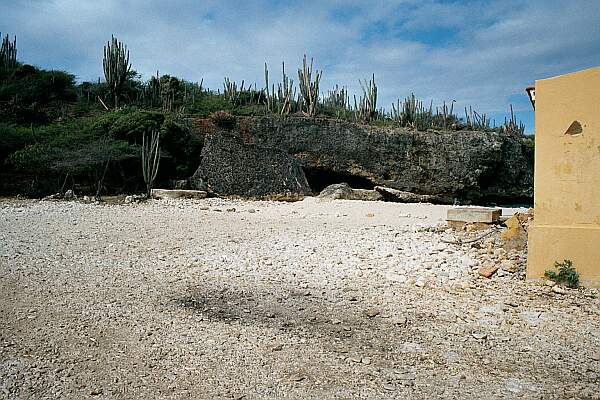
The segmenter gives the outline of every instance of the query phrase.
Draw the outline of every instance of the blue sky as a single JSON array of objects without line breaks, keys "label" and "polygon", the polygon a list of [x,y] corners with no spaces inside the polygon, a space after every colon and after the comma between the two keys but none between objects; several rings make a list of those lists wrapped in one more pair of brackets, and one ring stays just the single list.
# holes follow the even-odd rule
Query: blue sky
[{"label": "blue sky", "polygon": [[473,1],[469,0],[306,1],[298,2],[275,1],[111,0],[0,0],[0,32],[18,35],[19,59],[46,68],[64,69],[76,74],[79,80],[97,79],[101,74],[102,45],[114,34],[128,44],[134,69],[147,78],[157,70],[194,81],[202,79],[211,88],[221,88],[224,76],[240,81],[263,83],[263,63],[268,62],[274,79],[279,77],[281,61],[285,61],[288,75],[295,76],[304,52],[315,58],[316,67],[323,70],[322,92],[336,84],[346,85],[352,92],[359,92],[358,79],[364,79],[374,73],[379,86],[379,105],[388,108],[392,102],[413,92],[419,97],[436,104],[456,100],[455,109],[462,110],[468,104],[502,122],[511,104],[526,124],[528,133],[533,130],[533,113],[523,89],[535,80],[600,65],[600,0]]}]

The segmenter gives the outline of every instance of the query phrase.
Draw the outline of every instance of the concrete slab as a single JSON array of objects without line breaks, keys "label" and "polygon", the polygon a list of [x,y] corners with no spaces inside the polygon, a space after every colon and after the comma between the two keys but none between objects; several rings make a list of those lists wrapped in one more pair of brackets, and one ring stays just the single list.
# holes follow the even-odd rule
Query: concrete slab
[{"label": "concrete slab", "polygon": [[499,208],[477,207],[455,207],[447,210],[447,220],[450,221],[470,223],[497,223],[503,211]]}]

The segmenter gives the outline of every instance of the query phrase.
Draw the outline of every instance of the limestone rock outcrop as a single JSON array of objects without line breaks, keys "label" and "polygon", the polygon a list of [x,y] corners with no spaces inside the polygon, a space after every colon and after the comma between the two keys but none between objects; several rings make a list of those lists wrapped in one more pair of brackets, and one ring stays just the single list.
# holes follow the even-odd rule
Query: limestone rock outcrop
[{"label": "limestone rock outcrop", "polygon": [[311,190],[299,162],[283,150],[273,147],[269,147],[246,142],[240,137],[226,131],[218,130],[205,136],[205,142],[201,155],[202,160],[199,167],[190,181],[193,188],[200,181],[204,189],[207,184],[212,192],[222,195],[235,195],[257,197],[286,194],[297,195],[311,194]]},{"label": "limestone rock outcrop", "polygon": [[[533,190],[533,153],[520,138],[493,131],[433,131],[421,132],[403,128],[383,128],[364,125],[339,120],[307,118],[294,116],[280,117],[266,116],[238,118],[236,124],[226,133],[215,127],[207,128],[206,120],[194,120],[191,125],[199,127],[196,131],[207,138],[199,171],[216,193],[251,195],[273,192],[294,191],[305,193],[318,192],[328,184],[346,182],[353,188],[372,189],[377,185],[415,194],[434,196],[435,202],[447,202],[454,199],[464,202],[531,202]],[[335,175],[338,181],[329,181],[320,187],[313,177],[327,178],[327,174]],[[305,176],[311,177],[307,183]]]}]

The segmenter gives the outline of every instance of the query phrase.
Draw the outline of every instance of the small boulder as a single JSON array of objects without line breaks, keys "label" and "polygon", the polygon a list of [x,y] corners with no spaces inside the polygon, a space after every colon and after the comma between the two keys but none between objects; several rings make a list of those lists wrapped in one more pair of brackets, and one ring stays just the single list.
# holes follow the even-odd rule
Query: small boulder
[{"label": "small boulder", "polygon": [[347,183],[331,184],[324,189],[323,189],[318,196],[319,199],[326,200],[351,200],[374,201],[382,200],[382,197],[380,193],[374,190],[362,189],[352,189]]},{"label": "small boulder", "polygon": [[515,250],[519,251],[525,249],[527,242],[527,232],[523,228],[517,216],[510,217],[505,223],[508,229],[501,232],[502,246],[505,250]]},{"label": "small boulder", "polygon": [[499,268],[499,266],[494,263],[485,263],[485,264],[481,266],[478,270],[478,274],[486,278],[491,278],[496,272]]},{"label": "small boulder", "polygon": [[374,201],[379,201],[383,199],[382,195],[378,192],[374,190],[362,189],[352,189],[352,192],[353,191],[351,200]]},{"label": "small boulder", "polygon": [[353,194],[353,189],[346,183],[341,183],[337,184],[333,184],[328,186],[324,189],[321,192],[318,196],[318,198],[326,200],[349,199]]},{"label": "small boulder", "polygon": [[365,310],[365,315],[370,318],[373,318],[380,314],[380,312],[379,310],[374,308],[370,308],[370,309]]},{"label": "small boulder", "polygon": [[563,295],[566,294],[567,294],[567,290],[562,287],[559,285],[554,285],[551,290],[552,290],[552,292]]},{"label": "small boulder", "polygon": [[510,273],[514,273],[518,271],[518,267],[517,266],[513,261],[509,260],[503,260],[500,264],[500,268],[505,271]]},{"label": "small boulder", "polygon": [[451,203],[450,199],[443,198],[443,196],[429,195],[416,194],[411,192],[403,191],[382,186],[376,186],[374,190],[378,192],[383,196],[383,200],[387,201],[405,203],[423,203],[446,204]]},{"label": "small boulder", "polygon": [[64,197],[65,200],[72,200],[77,198],[73,191],[73,190],[70,189],[65,192]]}]

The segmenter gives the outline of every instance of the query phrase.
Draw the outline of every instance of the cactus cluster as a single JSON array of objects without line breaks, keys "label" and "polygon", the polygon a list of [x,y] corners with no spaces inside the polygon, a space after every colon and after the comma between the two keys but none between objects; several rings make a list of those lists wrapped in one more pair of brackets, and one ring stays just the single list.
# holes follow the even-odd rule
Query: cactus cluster
[{"label": "cactus cluster", "polygon": [[[322,72],[313,67],[314,62],[305,55],[301,66],[298,70],[298,94],[291,78],[286,74],[285,63],[282,63],[282,81],[276,84],[270,82],[268,64],[264,64],[265,88],[257,91],[256,84],[247,86],[243,80],[240,85],[225,76],[222,96],[235,107],[250,105],[254,106],[251,112],[262,109],[268,113],[283,115],[298,113],[311,117],[321,114],[343,118],[350,118],[363,123],[388,123],[417,130],[458,130],[462,129],[481,130],[499,130],[508,134],[520,136],[524,134],[524,125],[516,120],[511,105],[511,116],[498,129],[485,114],[479,114],[471,108],[465,110],[464,122],[454,114],[454,100],[434,109],[432,101],[427,107],[412,93],[401,102],[399,98],[388,113],[382,108],[377,110],[378,87],[373,73],[371,79],[359,82],[363,95],[354,96],[354,104],[350,105],[350,97],[346,88],[337,85],[324,96],[320,96],[319,90]],[[142,94],[138,94],[138,101],[154,106],[159,105],[166,111],[172,112],[178,103],[179,111],[183,113],[185,104],[193,103],[196,95],[203,94],[202,85],[191,84],[166,75],[159,77],[158,73],[143,86]],[[104,71],[109,90],[114,96],[114,103],[117,108],[121,89],[130,72],[129,55],[126,47],[113,36],[111,40],[104,49]],[[7,36],[3,42],[3,56],[10,44]],[[218,91],[214,95],[220,96],[222,92]]]},{"label": "cactus cluster", "polygon": [[518,122],[514,114],[512,104],[510,107],[511,118],[507,120],[506,117],[504,123],[501,128],[504,133],[509,135],[520,136],[524,136],[525,127],[522,122]]},{"label": "cactus cluster", "polygon": [[239,89],[236,82],[231,81],[227,76],[224,79],[223,88],[224,86],[223,94],[225,98],[234,104],[236,104],[239,100],[241,92],[244,91],[244,80],[242,80]]},{"label": "cactus cluster", "polygon": [[241,106],[253,104],[261,104],[263,93],[256,88],[256,84],[245,87],[245,82],[243,79],[238,87],[237,82],[232,81],[227,77],[225,76],[223,86],[223,95],[233,106]]},{"label": "cactus cluster", "polygon": [[327,96],[324,97],[323,102],[323,108],[327,108],[333,111],[334,115],[338,118],[344,118],[351,112],[350,107],[350,99],[347,88],[343,86],[341,87],[336,84],[333,89],[328,91]]},{"label": "cactus cluster", "polygon": [[437,129],[447,130],[451,128],[457,130],[459,120],[454,113],[454,99],[448,106],[445,101],[441,108],[437,107],[433,111],[433,102],[431,102],[428,108],[424,106],[423,102],[417,99],[412,92],[402,103],[399,99],[395,104],[392,104],[391,112],[388,117],[401,126],[418,130]]},{"label": "cactus cluster", "polygon": [[277,84],[277,91],[274,84],[269,85],[269,72],[267,62],[264,66],[265,86],[264,92],[267,111],[284,115],[289,114],[297,108],[300,103],[299,99],[296,99],[296,90],[294,86],[294,81],[287,76],[285,69],[285,62],[282,62],[282,82]]},{"label": "cactus cluster", "polygon": [[452,100],[449,107],[444,100],[441,113],[436,106],[436,116],[437,122],[439,126],[443,127],[444,130],[447,130],[451,122],[455,122],[456,118],[453,111],[454,107],[454,100]]},{"label": "cactus cluster", "polygon": [[296,96],[296,91],[293,85],[293,80],[288,78],[285,71],[285,64],[286,63],[282,62],[282,82],[278,84],[277,98],[279,107],[278,106],[278,110],[281,115],[289,114],[292,108],[292,102]]},{"label": "cactus cluster", "polygon": [[160,80],[159,71],[157,71],[156,76],[152,76],[148,81],[144,87],[144,98],[148,101],[151,106],[163,105],[163,100],[161,97],[161,84]]},{"label": "cactus cluster", "polygon": [[377,87],[374,74],[371,79],[372,80],[363,82],[359,80],[359,83],[363,93],[358,102],[355,95],[354,100],[355,116],[357,120],[364,122],[369,122],[373,120],[377,117],[376,102],[377,104]]},{"label": "cactus cluster", "polygon": [[398,98],[396,104],[392,104],[391,118],[401,126],[410,127],[414,129],[427,129],[431,127],[433,114],[432,110],[433,106],[431,102],[429,109],[425,108],[422,101],[418,100],[413,92],[411,95],[405,98],[405,99],[402,103]]},{"label": "cactus cluster", "polygon": [[310,66],[307,62],[307,56],[304,54],[303,63],[303,67],[298,69],[299,85],[302,103],[302,109],[305,115],[310,116],[314,116],[317,114],[319,101],[319,87],[322,71],[315,71],[313,80],[313,60],[311,57]]},{"label": "cactus cluster", "polygon": [[491,129],[490,120],[485,113],[480,114],[473,110],[470,105],[468,112],[465,106],[465,122],[468,129],[477,130],[487,130]]},{"label": "cactus cluster", "polygon": [[194,104],[196,100],[203,92],[203,79],[199,84],[185,81],[169,75],[160,76],[158,70],[156,75],[151,77],[143,86],[141,91],[138,94],[138,102],[154,107],[159,106],[166,112],[176,111],[181,112],[185,111],[185,104]]},{"label": "cactus cluster", "polygon": [[[17,63],[17,58],[16,35],[11,43],[9,39],[9,35],[7,33],[2,39],[2,43],[0,49],[0,68],[8,69],[12,69],[16,67]],[[1,38],[1,32],[0,35]]]},{"label": "cactus cluster", "polygon": [[122,88],[128,77],[131,67],[129,63],[129,52],[126,45],[119,41],[113,36],[111,39],[104,47],[104,52],[103,65],[104,75],[110,91],[114,99],[114,107],[118,109],[118,101],[121,94]]},{"label": "cactus cluster", "polygon": [[344,86],[340,87],[340,86],[336,84],[333,89],[329,91],[326,97],[324,98],[323,103],[326,106],[337,108],[348,108],[350,103],[347,88]]},{"label": "cactus cluster", "polygon": [[495,120],[490,120],[486,114],[476,112],[472,107],[465,108],[465,116],[463,121],[454,114],[454,99],[448,106],[445,101],[441,108],[436,107],[434,112],[432,102],[427,109],[423,104],[423,102],[417,99],[413,93],[402,102],[399,100],[394,104],[392,104],[391,112],[386,116],[400,126],[407,127],[418,130],[439,129],[444,130],[481,130],[485,131],[492,130],[500,131],[506,134],[517,136],[523,136],[525,132],[525,127],[523,123],[517,121],[511,104],[510,109],[511,116],[510,119],[505,119],[504,123],[499,127],[496,126]]}]

